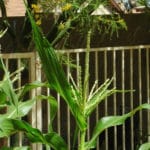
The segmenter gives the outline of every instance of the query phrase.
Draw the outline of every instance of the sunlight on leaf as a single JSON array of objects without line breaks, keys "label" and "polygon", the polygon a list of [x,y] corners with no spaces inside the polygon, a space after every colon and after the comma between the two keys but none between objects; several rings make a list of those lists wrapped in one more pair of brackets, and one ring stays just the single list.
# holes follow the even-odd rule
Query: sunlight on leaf
[{"label": "sunlight on leaf", "polygon": [[140,146],[139,150],[150,150],[150,141],[149,143],[145,143]]},{"label": "sunlight on leaf", "polygon": [[8,28],[4,29],[6,30],[1,30],[0,33],[0,38],[2,38],[7,31]]},{"label": "sunlight on leaf", "polygon": [[35,103],[35,99],[31,100],[28,100],[24,102],[19,102],[18,104],[18,108],[16,109],[17,108],[13,105],[7,105],[7,112],[4,114],[0,114],[0,117],[3,118],[13,118],[22,117],[28,114],[29,112],[32,108]]},{"label": "sunlight on leaf", "polygon": [[20,147],[15,147],[11,148],[7,147],[2,147],[1,150],[31,150],[31,148],[27,146],[22,146]]}]

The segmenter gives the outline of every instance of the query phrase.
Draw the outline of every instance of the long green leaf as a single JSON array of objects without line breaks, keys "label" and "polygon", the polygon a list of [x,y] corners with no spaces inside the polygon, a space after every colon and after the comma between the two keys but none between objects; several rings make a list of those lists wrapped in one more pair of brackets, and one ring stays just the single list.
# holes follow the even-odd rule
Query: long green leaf
[{"label": "long green leaf", "polygon": [[4,78],[3,81],[0,82],[0,87],[1,91],[5,92],[5,93],[7,96],[7,98],[10,102],[11,103],[15,106],[17,107],[18,103],[18,101],[16,93],[14,91],[12,83],[9,78],[9,74],[7,73]]},{"label": "long green leaf", "polygon": [[5,92],[1,90],[0,91],[0,105],[6,104],[7,102],[7,96]]},{"label": "long green leaf", "polygon": [[22,146],[20,147],[9,147],[11,148],[7,147],[2,147],[1,150],[32,150],[28,147],[30,146]]},{"label": "long green leaf", "polygon": [[52,132],[53,130],[53,125],[52,127],[53,121],[54,120],[57,113],[58,108],[58,104],[56,99],[52,96],[39,95],[37,98],[41,100],[48,100],[50,109],[50,113],[49,111],[50,115],[49,113],[50,117],[50,119],[49,117],[50,121],[49,128],[49,132]]},{"label": "long green leaf", "polygon": [[6,119],[6,121],[8,120],[11,125],[12,123],[14,130],[13,128],[14,132],[22,131],[25,132],[29,140],[34,143],[34,142],[45,143],[45,140],[43,135],[40,130],[36,129],[38,128],[33,128],[30,124],[22,120],[12,119]]},{"label": "long green leaf", "polygon": [[28,123],[22,120],[10,119],[4,118],[0,118],[0,138],[2,137],[6,137],[11,135],[12,134],[17,132],[20,131],[24,132],[27,136],[27,137],[30,141],[31,142],[36,143],[38,142],[43,144],[48,145],[55,149],[56,150],[67,150],[67,145],[63,139],[63,138],[58,135],[58,134],[54,132],[47,134],[42,134],[42,132],[36,128],[34,128]]},{"label": "long green leaf", "polygon": [[109,116],[101,118],[96,125],[93,131],[92,138],[91,137],[90,141],[87,142],[85,146],[87,148],[93,148],[97,145],[95,145],[97,137],[106,129],[110,127],[118,125],[122,125],[125,121],[127,118],[131,117],[138,111],[144,109],[150,109],[150,104],[143,104],[134,109],[130,112],[121,116]]},{"label": "long green leaf", "polygon": [[35,103],[35,99],[31,100],[28,100],[24,102],[19,102],[18,104],[18,108],[16,109],[17,108],[13,105],[7,105],[7,113],[3,114],[0,114],[0,117],[3,118],[18,118],[19,116],[19,118],[24,116],[28,114],[28,113],[32,108]]},{"label": "long green leaf", "polygon": [[140,146],[139,150],[150,150],[150,142],[146,143],[145,143]]},{"label": "long green leaf", "polygon": [[1,58],[0,59],[0,66],[4,71],[4,78],[3,79],[0,83],[0,90],[4,92],[5,92],[5,93],[7,96],[7,98],[11,104],[12,103],[17,109],[18,101],[17,94],[14,92],[13,85],[12,81],[10,79],[10,75],[5,66]]},{"label": "long green leaf", "polygon": [[13,124],[7,119],[5,118],[0,117],[0,138],[7,137],[8,137],[12,134],[15,133]]},{"label": "long green leaf", "polygon": [[40,87],[48,87],[48,84],[46,83],[42,83],[38,81],[34,81],[34,82],[26,84],[24,86],[20,92],[19,91],[18,97],[20,101],[25,94],[33,89]]},{"label": "long green leaf", "polygon": [[57,133],[53,132],[47,134],[45,134],[45,138],[47,142],[48,142],[51,147],[57,150],[68,150],[67,145],[64,140],[64,139],[60,137]]},{"label": "long green leaf", "polygon": [[69,83],[68,82],[64,72],[58,60],[55,52],[53,48],[46,38],[43,36],[40,30],[37,26],[31,14],[27,8],[27,12],[32,26],[33,32],[33,36],[36,47],[36,51],[37,50],[39,55],[42,62],[43,68],[49,83],[51,88],[57,91],[64,99],[70,108],[71,111],[75,118],[78,125],[81,130],[84,130],[86,127],[87,126],[83,114],[79,108],[79,107],[76,102],[73,98],[72,90]]}]

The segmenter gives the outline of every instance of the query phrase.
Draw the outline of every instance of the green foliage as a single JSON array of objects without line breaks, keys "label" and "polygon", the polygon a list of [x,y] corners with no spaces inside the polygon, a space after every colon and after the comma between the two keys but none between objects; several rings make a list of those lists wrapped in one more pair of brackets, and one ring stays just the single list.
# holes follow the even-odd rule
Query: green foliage
[{"label": "green foliage", "polygon": [[61,150],[67,150],[67,146],[65,142],[57,133],[53,132],[46,134],[42,134],[41,131],[36,128],[34,128],[29,124],[26,122],[22,120],[10,119],[4,118],[0,118],[0,137],[4,137],[9,136],[14,133],[18,131],[23,131],[31,142],[36,143],[36,142],[49,145],[56,150],[60,149]]},{"label": "green foliage", "polygon": [[38,53],[42,62],[43,68],[45,72],[46,76],[51,88],[55,90],[62,96],[67,103],[70,108],[71,111],[75,117],[77,123],[81,130],[84,130],[86,127],[86,125],[84,117],[76,102],[73,99],[72,95],[73,95],[71,86],[68,82],[63,70],[59,62],[56,54],[52,46],[42,34],[40,30],[37,26],[31,15],[28,10],[28,14],[30,18],[31,23],[33,30],[33,36]]},{"label": "green foliage", "polygon": [[133,116],[136,112],[142,109],[150,109],[150,105],[148,104],[144,104],[136,108],[132,111],[129,113],[122,116],[110,116],[102,118],[98,122],[95,127],[91,138],[89,141],[85,142],[86,131],[87,129],[86,122],[92,112],[102,100],[103,100],[108,96],[116,92],[120,92],[121,91],[117,91],[114,87],[113,89],[109,89],[112,80],[108,80],[103,84],[96,91],[95,88],[95,84],[93,87],[91,91],[89,96],[87,96],[87,88],[88,84],[87,84],[89,77],[89,61],[90,39],[90,35],[91,31],[87,33],[89,33],[87,37],[87,48],[85,64],[85,74],[84,81],[85,82],[81,81],[81,84],[83,83],[83,87],[82,84],[80,89],[79,90],[72,79],[73,85],[73,86],[69,83],[68,82],[65,76],[62,68],[57,58],[55,51],[47,40],[42,34],[40,30],[36,25],[29,11],[28,10],[28,15],[29,15],[33,31],[33,35],[37,50],[41,59],[44,71],[45,71],[46,75],[47,78],[51,88],[55,90],[62,96],[68,105],[72,113],[75,118],[77,125],[80,131],[81,131],[80,138],[79,150],[83,150],[95,147],[95,143],[97,138],[102,131],[109,127],[123,124],[125,120],[129,117]]},{"label": "green foliage", "polygon": [[9,102],[16,107],[17,107],[18,103],[17,95],[16,94],[13,89],[13,85],[10,79],[10,75],[8,71],[6,69],[4,65],[2,60],[0,60],[0,65],[2,69],[3,69],[5,74],[4,75],[3,79],[0,83],[0,91],[4,94],[2,95],[7,95]]},{"label": "green foliage", "polygon": [[26,84],[21,88],[23,89],[20,89],[20,91],[18,93],[19,100],[23,100],[22,99],[26,93],[31,91],[33,89],[40,87],[48,87],[48,84],[46,83],[42,83],[38,81],[34,81],[34,82]]},{"label": "green foliage", "polygon": [[50,115],[50,119],[49,117],[50,122],[49,127],[49,132],[53,132],[53,122],[55,118],[58,108],[57,100],[52,96],[39,95],[37,98],[39,99],[37,100],[47,100],[49,103],[50,109],[50,113],[49,111]]},{"label": "green foliage", "polygon": [[[7,113],[3,114],[0,114],[0,117],[3,118],[19,118],[24,116],[28,114],[28,113],[32,108],[35,103],[35,99],[31,100],[28,100],[24,102],[19,102],[17,108],[13,105],[11,104],[5,105],[5,106],[6,108],[7,106]],[[2,104],[3,107],[4,105],[3,106]]]},{"label": "green foliage", "polygon": [[20,118],[28,114],[28,113],[31,109],[35,103],[36,97],[32,99],[28,100],[24,100],[24,97],[23,97],[25,94],[33,89],[43,86],[48,86],[44,83],[35,82],[28,84],[24,85],[20,90],[16,90],[13,85],[13,84],[17,79],[18,81],[18,73],[24,68],[19,69],[13,73],[11,74],[8,72],[1,58],[0,61],[0,67],[4,72],[4,76],[2,80],[1,82],[0,80],[0,108],[7,108],[7,112],[4,114],[0,114],[0,117],[3,118]]},{"label": "green foliage", "polygon": [[[3,76],[2,80],[0,82],[0,109],[5,109],[6,111],[5,113],[1,114],[0,115],[0,138],[4,137],[8,137],[13,134],[21,130],[21,131],[25,131],[25,130],[29,132],[30,128],[32,131],[32,126],[31,128],[28,124],[21,120],[22,117],[26,116],[35,104],[37,97],[33,97],[33,98],[28,100],[24,99],[24,95],[29,92],[33,89],[40,87],[46,87],[48,86],[47,83],[42,83],[35,81],[37,82],[30,83],[25,85],[19,89],[15,89],[14,86],[14,82],[16,82],[19,78],[18,74],[24,69],[22,68],[21,68],[11,74],[8,71],[3,62],[2,58],[0,58],[0,69],[3,70],[4,75]],[[57,107],[56,102],[54,104],[54,100],[50,100],[50,97],[49,100],[54,109],[56,107]],[[52,112],[52,115],[54,115],[54,110],[53,108],[51,112]],[[28,133],[30,138],[33,135]],[[27,149],[27,147],[23,147],[22,150],[25,149]],[[15,149],[20,149],[18,148],[12,148]],[[33,131],[35,130],[37,129],[33,129]],[[17,119],[19,120],[14,120]],[[28,128],[29,130],[26,129]],[[5,149],[7,148],[2,148]],[[32,138],[31,139],[32,142]]]},{"label": "green foliage", "polygon": [[111,127],[124,124],[125,120],[130,117],[131,117],[138,111],[144,109],[150,109],[150,104],[143,104],[134,109],[130,112],[126,114],[119,116],[110,116],[102,117],[97,123],[93,131],[92,136],[90,140],[90,141],[87,142],[85,147],[88,149],[88,148],[92,148],[96,146],[95,143],[96,145],[96,140],[97,138],[102,132],[103,131],[108,128]]},{"label": "green foliage", "polygon": [[32,150],[27,146],[24,146],[20,147],[16,147],[10,148],[6,147],[2,147],[1,150]]},{"label": "green foliage", "polygon": [[47,14],[47,12],[52,13],[53,10],[54,12],[54,16],[56,13],[56,20],[55,20],[53,25],[48,34],[47,37],[50,37],[50,42],[51,42],[53,46],[59,45],[59,41],[61,43],[62,39],[64,43],[64,47],[66,43],[67,45],[67,39],[72,32],[76,32],[77,31],[85,37],[85,36],[90,29],[92,31],[92,35],[94,35],[95,31],[96,31],[100,32],[98,33],[104,35],[104,34],[109,36],[111,37],[116,33],[118,37],[118,30],[123,29],[127,30],[127,27],[124,21],[120,16],[120,15],[113,12],[111,15],[93,15],[93,11],[94,12],[98,9],[100,5],[107,6],[110,4],[107,0],[85,0],[87,1],[79,0],[60,0],[56,1],[50,0],[37,0],[37,4],[41,6],[43,12]]},{"label": "green foliage", "polygon": [[[0,105],[2,107],[7,107],[8,111],[0,116],[0,137],[8,137],[11,135],[20,131],[24,132],[29,140],[34,143],[41,143],[52,148],[56,150],[67,150],[68,148],[66,143],[62,137],[53,130],[53,121],[56,115],[57,109],[57,103],[55,98],[51,96],[40,95],[35,98],[38,100],[48,100],[51,107],[50,116],[50,122],[49,129],[48,133],[44,134],[38,129],[33,127],[28,123],[19,118],[26,115],[35,103],[35,99],[25,101],[23,100],[25,93],[35,88],[43,86],[55,90],[63,99],[67,104],[71,112],[75,119],[77,128],[75,138],[79,132],[80,140],[78,147],[79,150],[86,150],[91,148],[95,148],[97,139],[100,134],[106,129],[110,127],[123,124],[127,118],[131,117],[138,111],[145,109],[150,109],[150,104],[143,104],[134,109],[130,112],[121,116],[110,116],[102,117],[96,124],[93,130],[92,137],[86,142],[87,121],[91,114],[96,108],[99,104],[109,96],[117,92],[123,92],[125,91],[116,90],[116,88],[109,89],[112,81],[109,79],[104,82],[100,87],[96,89],[97,85],[97,80],[88,95],[89,67],[90,59],[89,61],[90,44],[90,40],[95,28],[99,26],[99,22],[103,24],[106,31],[111,35],[115,32],[121,27],[126,28],[126,27],[122,19],[121,21],[117,14],[118,19],[114,16],[111,18],[100,17],[98,16],[94,18],[91,13],[98,8],[102,1],[90,1],[76,0],[74,1],[63,1],[60,5],[62,12],[63,22],[56,22],[57,28],[61,23],[65,26],[59,30],[54,38],[50,44],[49,42],[35,22],[28,8],[27,11],[32,28],[33,39],[35,43],[36,49],[38,53],[42,63],[43,69],[47,78],[48,83],[40,83],[36,82],[27,84],[18,92],[14,89],[13,84],[17,79],[16,75],[18,71],[12,75],[15,77],[11,80],[11,76],[5,67],[1,59],[0,67],[4,70],[4,77],[0,84],[0,96],[1,100]],[[85,64],[84,75],[83,79],[79,76],[80,82],[79,89],[72,77],[71,78],[73,84],[69,83],[59,60],[53,47],[68,31],[70,29],[75,28],[73,27],[84,28],[87,34],[87,48],[85,60]],[[52,5],[55,6],[55,1],[52,1]],[[23,147],[26,149],[29,147]],[[83,71],[81,68],[81,72]],[[145,148],[145,144],[143,147]]]},{"label": "green foliage", "polygon": [[145,143],[141,145],[139,149],[140,150],[150,150],[150,143]]}]

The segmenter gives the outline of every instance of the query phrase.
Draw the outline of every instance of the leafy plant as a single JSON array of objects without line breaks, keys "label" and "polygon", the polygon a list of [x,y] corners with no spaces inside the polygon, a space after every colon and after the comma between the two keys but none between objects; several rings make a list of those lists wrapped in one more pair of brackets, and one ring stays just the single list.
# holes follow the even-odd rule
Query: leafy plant
[{"label": "leafy plant", "polygon": [[[40,57],[43,67],[46,76],[49,84],[50,89],[55,90],[65,101],[70,109],[71,112],[75,119],[77,127],[77,130],[80,135],[80,142],[78,146],[78,150],[85,150],[93,148],[96,146],[96,141],[99,135],[106,129],[110,127],[123,124],[127,118],[131,117],[138,111],[144,109],[150,109],[150,104],[143,104],[134,109],[130,112],[121,116],[109,116],[103,117],[96,123],[91,137],[88,142],[86,139],[86,133],[88,126],[87,121],[91,114],[102,101],[107,97],[117,92],[124,92],[118,90],[115,88],[110,89],[109,87],[113,79],[106,80],[100,87],[96,89],[97,81],[95,83],[92,88],[90,92],[88,92],[89,68],[90,59],[89,61],[90,46],[90,42],[92,30],[88,25],[87,36],[87,49],[86,53],[85,62],[84,79],[81,78],[79,87],[75,84],[71,76],[72,83],[69,83],[66,77],[62,67],[59,61],[53,46],[61,36],[62,38],[65,33],[71,26],[72,20],[68,19],[66,28],[63,29],[52,43],[49,43],[47,39],[37,25],[32,16],[29,10],[27,8],[27,12],[31,23],[33,36],[37,51]],[[20,102],[17,97],[12,87],[12,82],[10,81],[9,74],[5,71],[6,75],[6,79],[2,83],[2,95],[3,99],[5,100],[7,94],[10,98],[10,101],[16,111],[16,117],[14,118],[6,116],[0,118],[0,137],[9,136],[14,133],[20,131],[24,132],[30,141],[34,143],[41,143],[45,145],[49,146],[56,150],[67,150],[68,148],[66,143],[62,137],[52,130],[52,124],[50,124],[51,129],[48,133],[44,134],[39,130],[33,127],[28,123],[17,118],[22,116],[19,107]],[[57,104],[53,97],[49,97],[51,102],[53,111],[51,113],[53,119],[56,113]],[[83,8],[81,12],[85,13],[87,8],[87,14],[90,12],[93,5],[93,1],[89,1],[90,5],[85,9]],[[47,99],[48,97],[43,96],[39,96],[38,99]],[[79,13],[77,17],[79,19],[83,14]],[[28,92],[31,88],[26,88]],[[21,98],[23,94],[19,94]],[[9,88],[5,89],[7,85]],[[0,65],[3,66],[3,63]],[[78,2],[81,3],[81,1]]]},{"label": "leafy plant", "polygon": [[141,145],[139,149],[140,150],[149,150],[150,148],[150,143],[145,143]]},{"label": "leafy plant", "polygon": [[78,148],[79,150],[83,150],[88,149],[95,147],[96,140],[100,133],[107,128],[113,126],[123,124],[125,120],[129,117],[133,116],[136,112],[142,109],[150,109],[150,104],[144,104],[136,108],[132,111],[127,114],[120,116],[110,116],[101,118],[97,123],[93,131],[93,135],[89,141],[86,141],[85,137],[86,137],[87,124],[87,120],[90,116],[91,112],[96,108],[98,104],[108,96],[116,92],[121,92],[113,88],[114,89],[109,89],[109,85],[111,84],[111,80],[108,79],[105,83],[101,85],[101,87],[96,90],[95,89],[95,84],[93,87],[91,91],[89,97],[88,94],[88,83],[87,85],[89,78],[89,58],[90,46],[91,30],[88,31],[87,38],[87,48],[85,62],[85,70],[84,77],[83,81],[80,81],[81,84],[79,89],[74,83],[74,86],[69,83],[66,78],[64,74],[64,72],[60,64],[56,54],[55,51],[52,46],[42,34],[40,30],[35,23],[29,11],[27,9],[31,23],[33,31],[33,36],[36,47],[37,50],[41,60],[46,76],[51,88],[55,90],[59,93],[66,102],[70,109],[75,119],[80,132],[80,142]]},{"label": "leafy plant", "polygon": [[[4,64],[2,59],[2,55],[0,55],[0,68],[2,72],[3,70],[3,77],[1,81],[0,82],[0,111],[1,109],[5,110],[0,116],[0,138],[5,137],[7,137],[16,132],[17,130],[13,124],[6,120],[13,119],[18,119],[18,121],[22,122],[21,118],[27,115],[32,108],[35,104],[37,97],[34,97],[27,100],[28,99],[24,99],[24,95],[32,90],[36,88],[46,86],[47,88],[47,84],[45,83],[41,83],[37,81],[25,85],[18,89],[14,88],[14,84],[19,78],[18,74],[23,70],[23,67],[22,67],[11,74],[8,71]],[[25,147],[22,148],[25,149]]]}]

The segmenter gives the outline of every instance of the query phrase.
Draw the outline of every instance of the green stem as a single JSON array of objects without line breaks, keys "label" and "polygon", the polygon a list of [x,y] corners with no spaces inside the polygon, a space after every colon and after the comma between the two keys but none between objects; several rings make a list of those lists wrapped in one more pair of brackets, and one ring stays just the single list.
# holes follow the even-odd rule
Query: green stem
[{"label": "green stem", "polygon": [[[89,30],[87,34],[87,47],[85,57],[85,65],[84,76],[83,91],[83,111],[84,109],[86,104],[89,87],[88,83],[89,79],[89,54],[90,50],[91,30]],[[86,134],[86,130],[82,130],[84,131],[81,131],[80,136],[80,141],[79,150],[85,150],[85,142]],[[85,119],[87,119],[86,117]]]},{"label": "green stem", "polygon": [[80,139],[80,143],[79,150],[86,150],[84,149],[85,145],[85,142],[86,130],[82,131],[81,132]]},{"label": "green stem", "polygon": [[87,34],[87,47],[85,57],[85,68],[84,77],[83,92],[83,103],[84,107],[87,99],[88,89],[89,72],[89,56],[90,48],[90,44],[91,40],[90,42],[91,38],[91,30],[89,30]]}]

